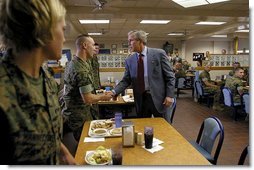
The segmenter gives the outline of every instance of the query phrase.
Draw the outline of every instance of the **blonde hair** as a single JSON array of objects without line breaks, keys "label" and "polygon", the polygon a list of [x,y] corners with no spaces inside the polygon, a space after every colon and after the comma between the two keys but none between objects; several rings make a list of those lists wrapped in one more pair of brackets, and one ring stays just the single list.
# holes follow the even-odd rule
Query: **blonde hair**
[{"label": "blonde hair", "polygon": [[58,22],[65,18],[66,10],[60,0],[3,0],[1,7],[0,16],[0,34],[2,42],[8,47],[6,48],[11,48],[17,52],[25,50],[31,50],[31,49],[43,46],[51,41],[54,37],[52,32],[54,28]]}]

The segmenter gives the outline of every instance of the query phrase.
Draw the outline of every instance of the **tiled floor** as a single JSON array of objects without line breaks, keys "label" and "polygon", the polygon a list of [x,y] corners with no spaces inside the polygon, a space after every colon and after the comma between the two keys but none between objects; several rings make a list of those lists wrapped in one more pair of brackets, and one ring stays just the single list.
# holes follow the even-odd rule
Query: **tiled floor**
[{"label": "tiled floor", "polygon": [[[224,127],[224,132],[225,134],[224,141],[218,160],[217,165],[237,165],[240,155],[245,146],[250,143],[249,126],[249,121],[245,121],[243,118],[235,122],[231,115],[230,117],[231,112],[225,111],[218,113],[204,105],[199,105],[201,104],[195,102],[188,91],[183,91],[177,99],[177,105],[174,119],[172,125],[188,140],[196,140],[200,127],[204,119],[208,118],[210,116],[215,116],[220,119]],[[247,157],[245,165],[249,165],[249,160]]]}]

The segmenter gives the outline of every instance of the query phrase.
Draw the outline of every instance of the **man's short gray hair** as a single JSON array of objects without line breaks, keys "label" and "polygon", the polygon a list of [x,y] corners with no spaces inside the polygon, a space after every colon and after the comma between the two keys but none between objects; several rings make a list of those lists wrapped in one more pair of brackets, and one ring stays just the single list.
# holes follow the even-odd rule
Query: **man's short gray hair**
[{"label": "man's short gray hair", "polygon": [[135,39],[142,41],[145,46],[147,43],[147,33],[145,31],[141,30],[132,30],[134,31],[130,31],[128,34],[128,37],[130,35],[134,35]]}]

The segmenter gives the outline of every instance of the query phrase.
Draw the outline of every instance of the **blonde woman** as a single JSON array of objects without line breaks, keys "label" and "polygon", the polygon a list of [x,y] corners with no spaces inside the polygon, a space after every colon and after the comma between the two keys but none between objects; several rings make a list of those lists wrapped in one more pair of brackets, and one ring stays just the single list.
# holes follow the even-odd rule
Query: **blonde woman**
[{"label": "blonde woman", "polygon": [[58,90],[57,85],[53,78],[47,72],[42,69],[42,65],[45,60],[59,60],[61,56],[61,51],[64,42],[65,16],[66,10],[59,0],[3,0],[1,5],[0,16],[0,34],[2,43],[6,45],[7,51],[4,57],[0,62],[0,132],[1,136],[0,153],[0,164],[60,164],[60,162],[68,164],[75,164],[75,161],[65,146],[61,143],[62,119],[57,94]]}]

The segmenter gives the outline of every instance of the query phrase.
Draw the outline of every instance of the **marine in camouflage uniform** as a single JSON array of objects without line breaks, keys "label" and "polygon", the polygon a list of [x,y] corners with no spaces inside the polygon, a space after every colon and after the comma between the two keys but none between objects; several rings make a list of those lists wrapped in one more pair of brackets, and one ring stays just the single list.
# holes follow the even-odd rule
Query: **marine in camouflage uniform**
[{"label": "marine in camouflage uniform", "polygon": [[[185,78],[186,76],[185,71],[182,69],[178,69],[180,70],[176,70],[175,75],[176,81],[174,82],[176,83],[175,86],[177,89],[179,85],[178,86],[179,82],[179,78]],[[184,82],[184,85],[186,85],[186,79]]]},{"label": "marine in camouflage uniform", "polygon": [[177,72],[175,74],[175,78],[187,77],[186,76],[186,74],[184,70],[182,69],[181,69],[177,70]]},{"label": "marine in camouflage uniform", "polygon": [[204,70],[204,72],[203,70],[199,76],[199,80],[203,83],[202,84],[204,91],[205,92],[209,93],[213,93],[214,95],[214,103],[213,108],[220,108],[220,92],[221,94],[220,87],[218,86],[206,86],[205,81],[208,81],[208,83],[213,84],[212,80],[211,82],[210,73],[206,70]]},{"label": "marine in camouflage uniform", "polygon": [[97,56],[95,55],[90,61],[93,74],[94,80],[94,86],[95,90],[99,90],[101,86],[100,83],[99,67],[99,64]]},{"label": "marine in camouflage uniform", "polygon": [[234,76],[236,68],[240,67],[240,63],[238,62],[233,62],[233,69],[229,72],[229,76],[232,76],[230,77]]},{"label": "marine in camouflage uniform", "polygon": [[64,103],[63,114],[66,119],[68,127],[72,130],[76,140],[78,140],[81,134],[83,125],[85,121],[87,121],[99,118],[99,114],[97,110],[96,111],[96,106],[92,106],[89,104],[85,104],[82,98],[80,93],[86,93],[90,92],[95,95],[94,80],[93,76],[92,69],[88,59],[88,61],[84,61],[75,55],[74,57],[67,65],[65,69],[64,78],[64,92],[63,97]]},{"label": "marine in camouflage uniform", "polygon": [[237,74],[241,69],[243,73],[243,69],[242,68],[238,68],[237,70],[236,68],[236,72],[233,77],[230,77],[226,79],[225,87],[228,87],[231,91],[235,102],[240,102],[241,100],[241,95],[242,93],[246,93],[247,91],[244,90],[243,85],[243,80],[241,76],[240,78]]},{"label": "marine in camouflage uniform", "polygon": [[41,67],[40,73],[40,77],[37,79],[30,77],[16,66],[13,62],[10,51],[9,51],[0,63],[0,126],[1,142],[0,149],[4,158],[1,157],[1,161],[5,162],[5,164],[59,164],[59,157],[61,140],[60,140],[62,129],[62,118],[60,115],[61,112],[58,100],[57,91],[58,93],[57,84],[48,72],[44,71]]}]

